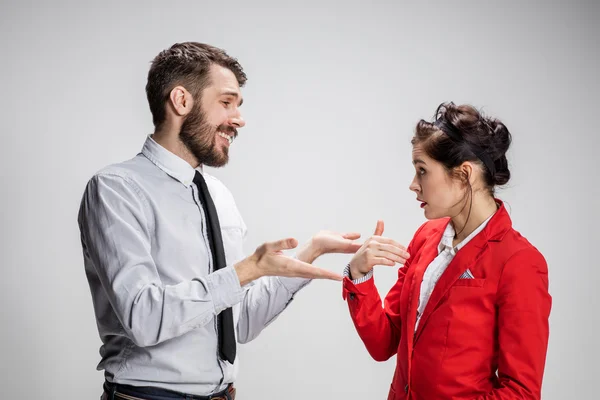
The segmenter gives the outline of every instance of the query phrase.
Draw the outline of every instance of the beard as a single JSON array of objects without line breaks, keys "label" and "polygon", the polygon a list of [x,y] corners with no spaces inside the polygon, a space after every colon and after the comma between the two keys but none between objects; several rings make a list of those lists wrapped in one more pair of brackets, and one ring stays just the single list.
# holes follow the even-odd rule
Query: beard
[{"label": "beard", "polygon": [[198,103],[189,114],[182,124],[179,135],[180,139],[184,145],[195,157],[200,164],[216,168],[225,166],[229,160],[228,147],[217,145],[217,132],[233,133],[233,138],[237,137],[237,130],[227,125],[220,125],[215,127],[206,121],[205,115]]}]

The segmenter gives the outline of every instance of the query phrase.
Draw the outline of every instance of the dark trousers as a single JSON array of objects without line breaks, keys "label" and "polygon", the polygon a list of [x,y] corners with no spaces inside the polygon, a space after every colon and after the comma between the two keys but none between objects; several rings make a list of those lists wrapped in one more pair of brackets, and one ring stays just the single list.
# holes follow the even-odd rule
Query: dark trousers
[{"label": "dark trousers", "polygon": [[100,400],[235,400],[235,388],[231,385],[223,391],[214,394],[210,396],[201,396],[182,393],[172,391],[153,387],[141,387],[117,384],[105,382],[104,387],[104,392]]}]

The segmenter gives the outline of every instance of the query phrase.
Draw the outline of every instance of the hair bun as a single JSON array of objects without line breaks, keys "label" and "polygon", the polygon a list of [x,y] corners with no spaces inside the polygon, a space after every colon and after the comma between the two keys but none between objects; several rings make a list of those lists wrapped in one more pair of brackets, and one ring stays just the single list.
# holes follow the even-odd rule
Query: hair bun
[{"label": "hair bun", "polygon": [[488,153],[494,162],[494,165],[496,172],[492,178],[495,185],[499,185],[500,186],[506,184],[510,178],[510,172],[508,166],[508,162],[505,154],[508,150],[512,142],[512,138],[511,134],[505,125],[500,121],[494,118],[484,118],[485,123],[489,128],[489,144],[487,148]]},{"label": "hair bun", "polygon": [[[510,173],[506,153],[511,144],[512,139],[509,130],[499,119],[484,116],[479,110],[468,104],[457,105],[452,102],[440,103],[436,110],[433,123],[428,123],[422,120],[418,123],[415,136],[411,142],[412,144],[423,143],[425,152],[433,159],[441,162],[447,169],[451,170],[467,160],[472,161],[478,160],[484,167],[484,178],[487,186],[493,191],[493,187],[506,184],[510,178]],[[436,135],[441,131],[442,135]]]}]

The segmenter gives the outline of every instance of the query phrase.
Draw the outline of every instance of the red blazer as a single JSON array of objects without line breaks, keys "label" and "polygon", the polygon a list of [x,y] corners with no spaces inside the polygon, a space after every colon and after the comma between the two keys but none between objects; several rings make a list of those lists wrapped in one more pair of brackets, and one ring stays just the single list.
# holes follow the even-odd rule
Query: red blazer
[{"label": "red blazer", "polygon": [[[396,368],[387,400],[411,399],[415,400],[460,399],[540,399],[549,332],[548,322],[551,306],[551,297],[548,292],[548,274],[546,261],[539,251],[514,229],[502,202],[498,201],[500,208],[482,231],[458,252],[438,281],[420,320],[418,330],[414,331],[421,282],[426,268],[438,254],[438,246],[449,219],[431,220],[422,225],[407,248],[411,257],[398,272],[398,280],[386,297],[383,307],[373,279],[355,286],[347,277],[343,283],[343,298],[347,300],[353,322],[368,351],[375,360],[384,361],[397,354]],[[458,279],[468,268],[476,279]]]}]

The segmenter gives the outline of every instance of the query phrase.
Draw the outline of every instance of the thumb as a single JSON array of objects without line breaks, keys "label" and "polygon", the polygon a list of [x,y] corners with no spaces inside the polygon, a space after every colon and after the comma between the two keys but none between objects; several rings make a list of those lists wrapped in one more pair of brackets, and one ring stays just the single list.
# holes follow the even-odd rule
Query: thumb
[{"label": "thumb", "polygon": [[356,233],[352,232],[353,233],[346,233],[341,236],[345,239],[347,239],[354,240],[359,239],[361,235],[360,233]]},{"label": "thumb", "polygon": [[286,238],[288,239],[283,239],[275,242],[267,243],[267,250],[271,252],[279,252],[283,250],[293,249],[294,248],[298,245],[298,241],[296,239],[292,238]]},{"label": "thumb", "polygon": [[378,220],[377,223],[374,235],[376,236],[380,236],[383,234],[384,230],[384,224],[383,220]]}]

